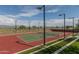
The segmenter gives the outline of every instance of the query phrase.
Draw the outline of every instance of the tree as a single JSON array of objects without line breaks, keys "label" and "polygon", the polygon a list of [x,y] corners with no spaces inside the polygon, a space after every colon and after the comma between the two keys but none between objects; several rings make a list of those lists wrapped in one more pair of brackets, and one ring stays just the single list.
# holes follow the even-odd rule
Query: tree
[{"label": "tree", "polygon": [[38,28],[36,26],[32,26],[33,29]]},{"label": "tree", "polygon": [[71,29],[73,27],[71,26],[66,26],[66,29]]},{"label": "tree", "polygon": [[79,19],[77,25],[76,23],[76,28],[74,29],[79,29]]},{"label": "tree", "polygon": [[26,26],[22,25],[21,26],[20,25],[18,29],[26,29]]}]

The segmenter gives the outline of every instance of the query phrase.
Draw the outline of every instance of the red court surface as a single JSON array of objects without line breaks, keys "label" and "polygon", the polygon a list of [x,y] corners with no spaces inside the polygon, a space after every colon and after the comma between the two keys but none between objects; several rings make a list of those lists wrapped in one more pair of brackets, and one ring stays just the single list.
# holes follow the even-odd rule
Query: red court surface
[{"label": "red court surface", "polygon": [[[40,41],[35,41],[27,43],[23,41],[21,40],[23,39],[18,39],[20,38],[16,37],[20,35],[10,35],[8,36],[0,36],[0,54],[13,54],[26,49],[31,48],[35,46],[39,45],[43,43],[43,39],[39,40]],[[52,37],[46,39],[46,43],[47,42],[54,40],[57,40],[55,39],[63,37],[63,34],[62,34]],[[66,33],[66,35],[70,35],[70,33]]]}]

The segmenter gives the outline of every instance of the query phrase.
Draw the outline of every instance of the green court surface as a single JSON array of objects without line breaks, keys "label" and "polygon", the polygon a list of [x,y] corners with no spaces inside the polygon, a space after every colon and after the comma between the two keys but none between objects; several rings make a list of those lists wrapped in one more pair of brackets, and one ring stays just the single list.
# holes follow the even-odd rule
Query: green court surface
[{"label": "green court surface", "polygon": [[[37,33],[33,34],[24,34],[19,37],[24,40],[29,42],[38,40],[43,38],[43,33]],[[48,32],[47,34],[46,32],[46,37],[53,36],[57,35],[59,33]]]}]

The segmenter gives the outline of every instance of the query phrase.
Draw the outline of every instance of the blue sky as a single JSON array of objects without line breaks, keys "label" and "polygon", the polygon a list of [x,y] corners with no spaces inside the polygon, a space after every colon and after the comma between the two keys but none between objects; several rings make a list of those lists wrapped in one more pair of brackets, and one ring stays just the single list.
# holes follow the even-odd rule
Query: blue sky
[{"label": "blue sky", "polygon": [[[26,25],[28,25],[28,21],[31,20],[31,25],[37,25],[39,21],[41,26],[43,23],[42,24],[43,17],[42,10],[39,10],[36,8],[41,6],[39,5],[0,5],[0,25],[5,25],[3,24],[8,25],[14,25],[14,20],[17,20],[18,22],[18,24],[23,25],[21,24]],[[72,25],[72,20],[67,18],[73,17],[78,18],[79,16],[79,6],[75,5],[69,5],[71,6],[67,5],[66,6],[64,5],[46,5],[46,17],[47,25],[50,26],[56,26],[64,24],[63,23],[63,16],[61,16],[61,17],[57,15],[64,13],[66,14],[67,22],[68,25]],[[75,22],[77,23],[76,19]]]}]

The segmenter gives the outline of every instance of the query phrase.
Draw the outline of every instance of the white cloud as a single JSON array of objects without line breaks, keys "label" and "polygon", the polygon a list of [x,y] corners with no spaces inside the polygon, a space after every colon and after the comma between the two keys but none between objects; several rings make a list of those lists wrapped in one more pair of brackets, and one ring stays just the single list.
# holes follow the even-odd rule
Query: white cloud
[{"label": "white cloud", "polygon": [[[55,26],[53,27],[57,26],[61,27],[64,26],[64,20],[62,19],[48,19],[50,20],[46,20],[46,26]],[[38,26],[38,24],[41,26],[43,26],[43,20],[31,20],[31,26]],[[19,25],[24,25],[28,26],[28,20],[23,21],[21,20],[19,21],[18,22]],[[73,24],[72,23],[72,19],[66,19],[66,26],[72,26]],[[76,20],[78,19],[75,19],[75,23],[76,25],[78,21]]]},{"label": "white cloud", "polygon": [[[29,25],[28,22],[30,20],[25,19],[27,20],[19,20],[15,17],[11,15],[0,15],[0,25],[11,25],[11,26],[15,24],[15,22],[13,21],[18,20],[17,23],[19,25],[24,25],[28,26]],[[62,19],[48,19],[50,20],[46,20],[46,26],[60,26],[60,27],[64,25],[64,20]],[[43,26],[43,20],[39,20],[35,19],[37,20],[31,20],[31,26],[38,26],[38,24],[41,26]],[[72,26],[73,24],[72,23],[72,19],[66,19],[66,25]],[[78,20],[78,18],[75,19],[75,24],[77,24]]]},{"label": "white cloud", "polygon": [[50,9],[52,10],[48,10],[47,13],[55,13],[59,11],[59,9]]},{"label": "white cloud", "polygon": [[17,15],[15,16],[22,16],[31,17],[36,15],[40,13],[40,11],[35,9],[34,10],[28,11],[28,12],[24,10],[24,12],[20,13]]},{"label": "white cloud", "polygon": [[[0,25],[8,25],[12,26],[15,25],[15,20],[17,20],[17,25],[23,25],[28,26],[29,24],[28,25],[29,20],[25,19],[27,20],[19,20],[15,17],[11,15],[0,15]],[[41,26],[43,25],[43,21],[37,20],[31,20],[31,26],[38,26],[38,22],[40,22],[40,26]]]},{"label": "white cloud", "polygon": [[0,25],[13,25],[14,23],[14,19],[3,15],[0,15]]},{"label": "white cloud", "polygon": [[[50,19],[46,21],[47,26],[61,26],[59,27],[64,26],[64,20],[62,19]],[[72,26],[74,24],[72,22],[74,21],[71,19],[66,19],[66,26]],[[76,18],[75,20],[75,24],[77,24],[78,20]]]},{"label": "white cloud", "polygon": [[[43,26],[43,21],[41,20],[31,20],[30,23],[31,26],[38,26],[39,23],[39,26]],[[18,20],[17,24],[20,25],[30,26],[29,25],[29,20],[23,20],[25,21],[21,20]]]}]

